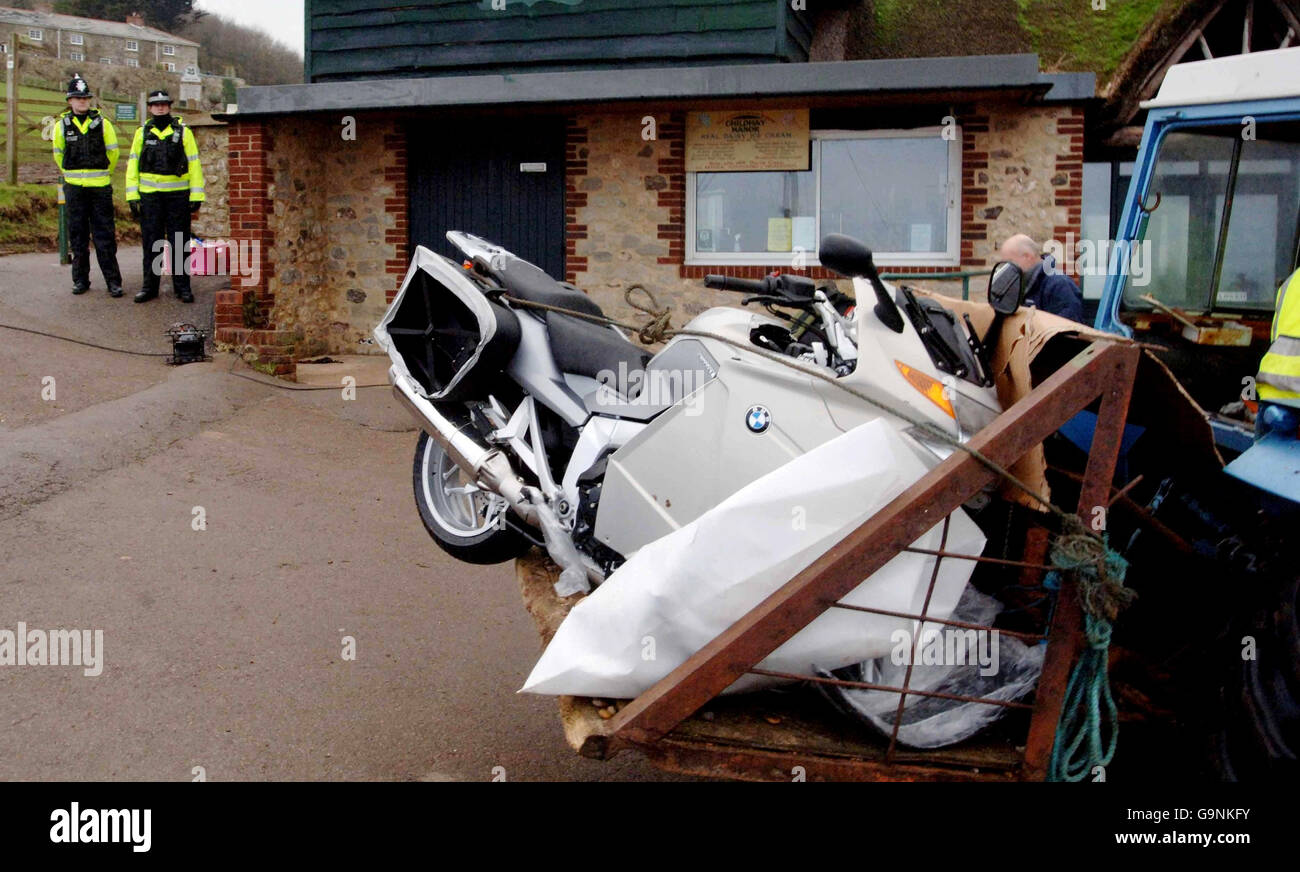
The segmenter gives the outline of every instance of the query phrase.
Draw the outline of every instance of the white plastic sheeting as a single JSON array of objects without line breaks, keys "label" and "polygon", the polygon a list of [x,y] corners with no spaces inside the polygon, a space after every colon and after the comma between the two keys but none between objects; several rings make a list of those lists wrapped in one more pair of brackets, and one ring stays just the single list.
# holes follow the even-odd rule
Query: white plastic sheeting
[{"label": "white plastic sheeting", "polygon": [[[748,485],[694,521],[642,548],[606,581],[572,609],[521,690],[532,693],[631,698],[648,689],[920,478],[927,470],[914,449],[885,420],[878,419],[851,430]],[[762,661],[761,668],[813,675],[814,666],[833,669],[888,655],[894,630],[917,631],[911,620],[831,608]],[[913,613],[921,612],[934,564],[933,557],[902,552],[842,599],[843,603]],[[930,615],[945,619],[957,603],[974,565],[972,561],[943,559],[930,606]],[[946,548],[959,553],[980,554],[986,540],[961,509],[951,515]],[[939,549],[943,519],[915,543],[919,547]],[[773,680],[749,675],[736,682],[728,691],[751,690]]]}]

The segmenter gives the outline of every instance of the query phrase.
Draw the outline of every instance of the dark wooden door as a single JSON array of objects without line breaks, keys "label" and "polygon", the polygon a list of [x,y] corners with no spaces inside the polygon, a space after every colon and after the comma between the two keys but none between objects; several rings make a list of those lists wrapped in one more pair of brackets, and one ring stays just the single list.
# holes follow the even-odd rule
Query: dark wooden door
[{"label": "dark wooden door", "polygon": [[460,230],[478,235],[537,265],[558,280],[564,279],[565,261],[565,138],[563,118],[524,118],[486,123],[480,119],[464,124],[449,122],[412,124],[408,129],[408,144],[411,242],[459,261],[460,255],[445,239],[447,230]]}]

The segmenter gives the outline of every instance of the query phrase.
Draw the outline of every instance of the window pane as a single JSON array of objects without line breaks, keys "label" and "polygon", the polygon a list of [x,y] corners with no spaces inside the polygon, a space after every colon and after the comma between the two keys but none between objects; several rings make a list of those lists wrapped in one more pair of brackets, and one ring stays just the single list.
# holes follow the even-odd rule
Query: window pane
[{"label": "window pane", "polygon": [[1103,248],[1102,243],[1110,240],[1111,193],[1113,165],[1108,162],[1084,163],[1083,172],[1082,237],[1092,243],[1078,255],[1077,266],[1082,275],[1082,289],[1085,299],[1101,299],[1107,278],[1109,245]]},{"label": "window pane", "polygon": [[949,142],[938,136],[923,137],[827,140],[821,142],[821,233],[844,233],[861,240],[876,252],[945,252],[948,245],[948,158]]},{"label": "window pane", "polygon": [[1137,307],[1150,308],[1140,297],[1147,293],[1167,304],[1202,312],[1209,307],[1214,259],[1217,242],[1222,199],[1226,192],[1233,137],[1174,132],[1167,135],[1162,143],[1145,203],[1150,207],[1160,203],[1149,215],[1144,239],[1150,242],[1150,281],[1145,287],[1135,287],[1131,281],[1125,286],[1126,303]]},{"label": "window pane", "polygon": [[797,246],[812,251],[815,247],[815,231],[810,245],[808,239],[815,213],[814,173],[810,172],[793,172],[700,173],[696,175],[696,232],[695,247],[697,252],[760,253],[771,251],[790,251]]},{"label": "window pane", "polygon": [[[1243,142],[1216,303],[1221,307],[1273,309],[1277,287],[1292,273],[1300,205],[1300,142],[1268,141],[1271,135],[1284,135],[1280,125],[1260,125],[1257,139]],[[1219,197],[1216,212],[1221,216],[1223,199]]]}]

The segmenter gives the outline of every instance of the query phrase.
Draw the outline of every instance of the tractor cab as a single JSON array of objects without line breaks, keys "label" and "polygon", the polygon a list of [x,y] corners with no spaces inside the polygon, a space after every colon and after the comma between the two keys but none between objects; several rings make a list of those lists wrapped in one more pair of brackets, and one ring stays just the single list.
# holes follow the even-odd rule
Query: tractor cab
[{"label": "tractor cab", "polygon": [[1253,381],[1268,346],[1277,290],[1300,263],[1300,47],[1176,65],[1170,69],[1156,98],[1143,104],[1149,113],[1112,253],[1107,282],[1095,324],[1098,329],[1125,335],[1159,348],[1158,355],[1208,415],[1222,454],[1229,459],[1251,448],[1257,404]]}]

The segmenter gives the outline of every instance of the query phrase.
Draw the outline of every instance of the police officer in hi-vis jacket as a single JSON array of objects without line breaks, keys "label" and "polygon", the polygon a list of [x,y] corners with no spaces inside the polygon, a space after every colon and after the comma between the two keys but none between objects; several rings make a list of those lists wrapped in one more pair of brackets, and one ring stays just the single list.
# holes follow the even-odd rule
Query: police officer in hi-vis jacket
[{"label": "police officer in hi-vis jacket", "polygon": [[122,297],[122,280],[117,258],[111,177],[120,156],[115,128],[98,110],[90,107],[92,93],[86,81],[76,73],[69,83],[66,96],[70,108],[60,115],[54,128],[53,157],[63,179],[72,262],[73,294],[84,294],[90,287],[89,245],[92,237],[100,269],[111,297]]},{"label": "police officer in hi-vis jacket", "polygon": [[173,292],[185,303],[192,303],[188,260],[192,215],[197,213],[205,199],[204,178],[194,134],[180,117],[171,115],[172,100],[165,90],[151,92],[147,99],[150,116],[136,133],[130,149],[126,182],[126,198],[133,214],[141,222],[144,266],[143,289],[133,298],[137,304],[157,298],[161,273],[154,266],[162,250],[161,241],[166,240],[171,247]]}]

